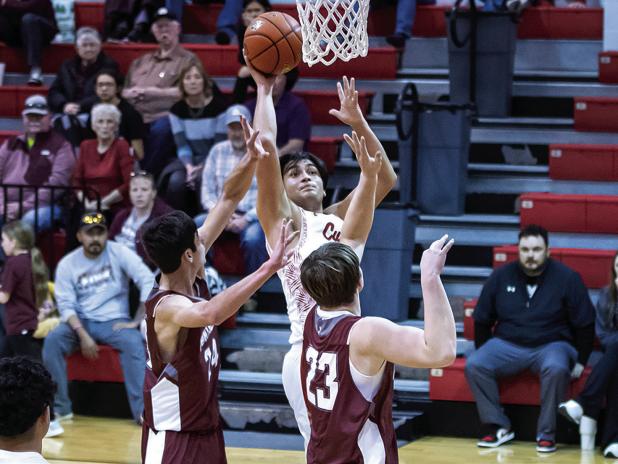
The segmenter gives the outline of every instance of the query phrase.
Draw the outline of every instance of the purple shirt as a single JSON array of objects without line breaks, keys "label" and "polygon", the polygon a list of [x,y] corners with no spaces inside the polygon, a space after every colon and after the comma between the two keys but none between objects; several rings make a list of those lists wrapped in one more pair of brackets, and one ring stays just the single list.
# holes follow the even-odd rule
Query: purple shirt
[{"label": "purple shirt", "polygon": [[2,291],[10,294],[10,297],[5,306],[5,314],[4,323],[7,335],[18,335],[23,331],[32,331],[36,330],[38,322],[38,312],[35,298],[32,271],[31,257],[29,253],[25,253],[19,255],[7,257],[2,277]]},{"label": "purple shirt", "polygon": [[[311,119],[309,110],[303,99],[288,91],[286,91],[275,106],[277,129],[277,145],[279,148],[287,144],[290,139],[300,139],[305,141],[305,150],[311,135]],[[245,104],[249,110],[251,114],[254,114],[256,104],[256,100],[252,99]]]}]

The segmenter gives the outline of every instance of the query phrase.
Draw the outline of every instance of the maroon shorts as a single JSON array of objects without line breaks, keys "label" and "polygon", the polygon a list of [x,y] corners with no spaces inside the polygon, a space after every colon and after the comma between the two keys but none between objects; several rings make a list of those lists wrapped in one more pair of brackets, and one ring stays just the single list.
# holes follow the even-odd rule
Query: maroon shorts
[{"label": "maroon shorts", "polygon": [[166,464],[189,463],[220,464],[227,464],[223,434],[221,429],[209,433],[164,431],[156,432],[144,424],[142,432],[142,464]]}]

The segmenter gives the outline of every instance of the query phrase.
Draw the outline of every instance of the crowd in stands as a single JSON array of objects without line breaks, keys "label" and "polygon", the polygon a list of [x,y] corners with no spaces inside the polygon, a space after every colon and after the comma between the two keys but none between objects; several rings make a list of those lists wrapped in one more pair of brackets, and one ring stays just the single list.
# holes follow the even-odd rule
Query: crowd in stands
[{"label": "crowd in stands", "polygon": [[[247,151],[240,116],[250,121],[256,103],[252,96],[255,86],[241,54],[237,57],[241,65],[231,97],[225,94],[208,74],[208,66],[181,45],[180,17],[184,0],[106,1],[104,36],[89,26],[76,31],[76,55],[62,64],[46,97],[37,94],[26,99],[22,112],[23,132],[0,145],[0,168],[3,270],[0,297],[4,307],[0,329],[0,356],[23,355],[43,361],[57,387],[55,394],[49,375],[27,361],[0,360],[0,407],[5,407],[6,389],[35,388],[42,397],[22,422],[10,423],[0,417],[0,449],[4,438],[18,436],[34,426],[39,442],[29,449],[39,453],[41,434],[51,419],[50,436],[62,433],[61,420],[71,417],[65,356],[79,349],[86,358],[96,358],[98,343],[118,349],[133,419],[140,423],[143,406],[142,394],[146,354],[140,328],[146,299],[153,286],[156,270],[143,249],[140,232],[147,222],[174,209],[185,210],[200,226],[221,194],[224,180]],[[596,421],[607,404],[603,446],[618,458],[618,258],[614,260],[611,280],[594,308],[578,274],[548,257],[548,233],[540,228],[521,231],[520,262],[496,270],[486,284],[475,312],[476,351],[467,359],[466,372],[486,432],[478,446],[496,447],[514,438],[509,419],[500,408],[497,379],[529,369],[540,375],[542,396],[537,436],[538,451],[554,451],[557,410],[578,424],[584,416]],[[30,69],[29,84],[42,85],[41,52],[57,31],[50,0],[0,1],[0,40],[24,49]],[[311,134],[311,119],[306,103],[292,92],[299,76],[295,70],[277,77],[273,93],[278,129],[276,142],[281,156],[306,150]],[[256,184],[255,179],[225,231],[239,240],[248,274],[267,260],[264,233],[256,217]],[[252,18],[272,8],[268,0],[227,0],[219,18],[216,42],[223,44],[243,35]],[[156,41],[159,48],[136,59],[123,78],[116,62],[102,51],[102,40]],[[67,232],[67,251],[51,277],[36,243],[36,234],[61,224]],[[593,348],[595,322],[603,353],[580,396],[563,403],[570,380],[581,375]],[[415,0],[398,1],[397,28],[388,43],[402,47],[411,30]],[[21,386],[19,370],[24,368],[34,380]],[[499,8],[520,8],[525,2],[501,2]],[[138,300],[135,309],[129,304],[132,291]],[[213,285],[222,286],[210,270]],[[49,292],[52,277],[56,288]],[[56,191],[45,186],[65,187]]]}]

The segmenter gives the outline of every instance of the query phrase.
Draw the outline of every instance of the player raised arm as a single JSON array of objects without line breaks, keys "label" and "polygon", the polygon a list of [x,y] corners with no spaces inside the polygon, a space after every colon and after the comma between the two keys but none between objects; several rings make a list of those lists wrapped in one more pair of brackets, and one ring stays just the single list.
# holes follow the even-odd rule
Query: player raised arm
[{"label": "player raised arm", "polygon": [[341,242],[350,246],[355,250],[358,256],[362,256],[362,251],[370,232],[373,221],[378,171],[379,173],[383,161],[380,152],[376,152],[373,157],[369,154],[365,138],[360,137],[353,131],[351,136],[344,134],[344,138],[356,156],[361,170],[360,180],[345,216],[342,228]]},{"label": "player raised arm", "polygon": [[448,299],[440,278],[447,254],[454,242],[446,235],[432,243],[429,249],[425,250],[421,259],[421,282],[424,305],[425,323],[424,330],[412,327],[400,326],[384,318],[374,317],[362,318],[353,328],[350,338],[350,350],[352,362],[366,375],[371,375],[377,372],[385,360],[409,367],[443,367],[451,364],[456,357],[456,332],[454,319]]},{"label": "player raised arm", "polygon": [[170,296],[163,300],[157,308],[157,323],[165,325],[170,323],[176,326],[189,328],[220,324],[231,316],[271,277],[281,268],[285,266],[290,258],[291,252],[286,251],[288,246],[297,236],[298,232],[291,233],[291,226],[290,221],[282,221],[280,228],[280,233],[277,243],[272,252],[271,257],[254,272],[220,293],[210,300],[194,303],[186,297],[178,295]]},{"label": "player raised arm", "polygon": [[[348,79],[345,75],[341,82],[337,82],[337,90],[340,102],[340,109],[332,109],[328,112],[345,124],[351,127],[353,131],[357,133],[359,137],[364,137],[366,141],[368,152],[373,154],[374,153],[380,152],[383,160],[378,176],[378,183],[376,193],[375,206],[377,207],[395,185],[397,180],[397,176],[391,164],[381,143],[375,134],[371,129],[362,112],[358,103],[358,92],[355,87],[355,78]],[[356,190],[356,189],[340,202],[333,205],[326,209],[325,213],[337,214],[341,218],[345,217],[347,209]]]},{"label": "player raised arm", "polygon": [[[244,197],[250,187],[255,171],[258,159],[262,157],[268,157],[268,154],[261,145],[256,143],[259,132],[250,130],[246,138],[247,152],[229,175],[224,184],[222,193],[216,204],[210,211],[204,223],[198,230],[198,235],[206,250],[210,248],[212,244],[219,236],[225,228],[228,223],[238,204]],[[241,115],[241,123],[243,127],[250,126]]]},{"label": "player raised arm", "polygon": [[300,220],[300,214],[297,208],[288,198],[285,192],[279,161],[278,151],[276,145],[277,132],[276,117],[272,93],[275,78],[265,76],[253,68],[247,59],[248,67],[257,87],[257,99],[253,123],[253,127],[260,132],[260,140],[265,150],[274,155],[259,160],[256,171],[258,190],[256,209],[260,223],[265,232],[268,242],[272,245],[277,230],[277,226],[282,219],[292,217],[294,230]]}]

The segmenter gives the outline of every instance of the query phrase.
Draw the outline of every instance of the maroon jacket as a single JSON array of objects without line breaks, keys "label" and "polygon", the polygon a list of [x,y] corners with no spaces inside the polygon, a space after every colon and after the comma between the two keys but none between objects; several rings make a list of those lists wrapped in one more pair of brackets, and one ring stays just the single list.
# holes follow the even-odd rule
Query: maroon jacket
[{"label": "maroon jacket", "polygon": [[[144,225],[153,219],[172,211],[173,209],[164,202],[164,201],[157,197],[155,201],[150,215],[136,234],[135,245],[136,252],[151,269],[155,269],[156,265],[149,259],[141,241],[141,232]],[[124,224],[132,212],[132,207],[126,207],[118,212],[115,216],[109,228],[108,234],[109,238],[113,240],[121,231]]]}]

